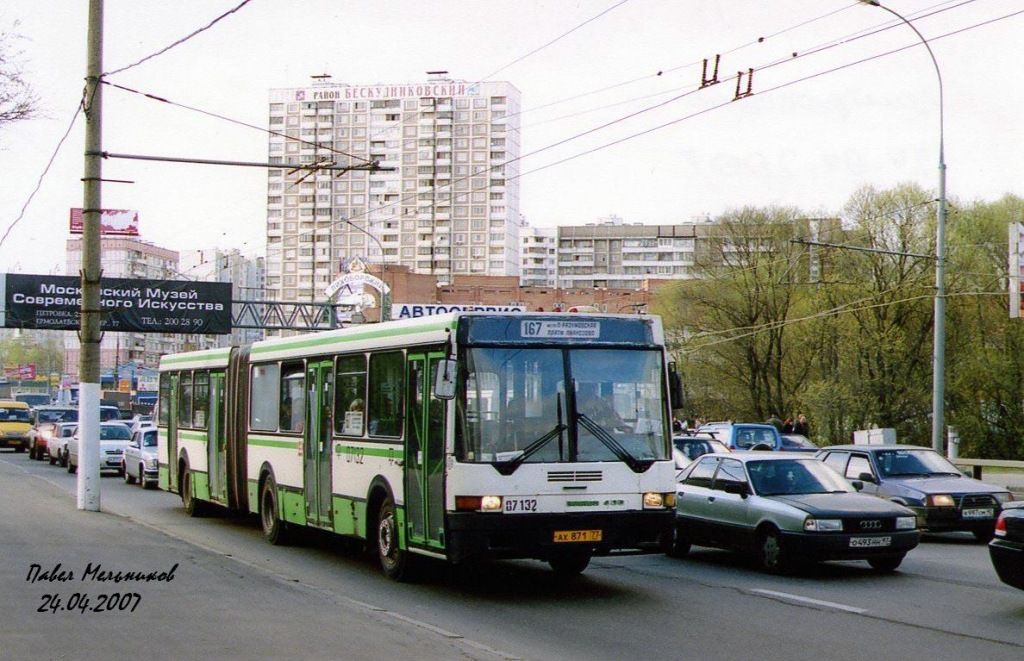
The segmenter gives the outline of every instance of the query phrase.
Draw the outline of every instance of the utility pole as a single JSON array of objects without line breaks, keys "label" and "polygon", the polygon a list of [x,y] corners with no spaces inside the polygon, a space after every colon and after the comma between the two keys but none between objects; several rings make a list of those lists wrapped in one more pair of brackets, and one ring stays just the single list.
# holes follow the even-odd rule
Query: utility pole
[{"label": "utility pole", "polygon": [[102,90],[103,0],[90,0],[88,17],[86,86],[82,109],[86,119],[85,154],[83,185],[83,250],[81,280],[81,290],[79,426],[79,457],[77,491],[77,507],[84,510],[100,511],[100,493],[99,439],[101,308],[101,239],[100,234],[102,163]]}]

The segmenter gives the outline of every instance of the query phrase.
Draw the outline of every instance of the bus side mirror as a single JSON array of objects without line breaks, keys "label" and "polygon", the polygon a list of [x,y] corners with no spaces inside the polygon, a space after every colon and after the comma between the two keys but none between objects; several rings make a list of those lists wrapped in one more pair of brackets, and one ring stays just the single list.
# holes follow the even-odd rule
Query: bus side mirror
[{"label": "bus side mirror", "polygon": [[682,381],[676,369],[676,365],[673,361],[668,364],[668,369],[670,405],[673,410],[681,409],[685,407],[684,394]]},{"label": "bus side mirror", "polygon": [[454,398],[456,385],[456,361],[452,359],[445,359],[438,362],[434,386],[434,396],[439,399],[450,400]]}]

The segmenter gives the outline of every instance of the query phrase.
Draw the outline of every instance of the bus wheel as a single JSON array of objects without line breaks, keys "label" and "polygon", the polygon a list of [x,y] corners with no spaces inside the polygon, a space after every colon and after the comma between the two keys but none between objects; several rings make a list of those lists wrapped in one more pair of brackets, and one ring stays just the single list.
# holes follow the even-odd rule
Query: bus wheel
[{"label": "bus wheel", "polygon": [[388,578],[402,582],[412,580],[412,560],[408,552],[400,548],[398,523],[394,503],[390,495],[382,503],[378,517],[377,544],[378,555],[383,571]]},{"label": "bus wheel", "polygon": [[205,513],[204,503],[196,498],[193,492],[193,478],[189,468],[186,464],[183,469],[180,481],[180,494],[185,511],[191,517],[202,517]]},{"label": "bus wheel", "polygon": [[549,558],[548,562],[554,572],[559,575],[569,577],[581,574],[587,567],[591,559],[591,553],[588,549],[588,551],[568,552],[553,556]]},{"label": "bus wheel", "polygon": [[264,482],[259,501],[260,519],[264,537],[271,545],[287,545],[290,540],[290,533],[287,523],[279,518],[278,496],[276,484],[273,476],[268,475]]}]

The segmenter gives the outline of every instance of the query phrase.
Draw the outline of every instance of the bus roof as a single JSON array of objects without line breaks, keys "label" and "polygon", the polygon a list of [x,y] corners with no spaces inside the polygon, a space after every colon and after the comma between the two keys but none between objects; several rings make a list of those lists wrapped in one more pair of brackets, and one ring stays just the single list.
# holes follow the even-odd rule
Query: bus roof
[{"label": "bus roof", "polygon": [[[510,317],[564,319],[599,319],[604,318],[653,320],[660,343],[661,333],[660,318],[650,315],[593,313],[585,315],[548,312],[490,312],[465,310],[371,324],[351,325],[342,328],[258,341],[252,344],[251,356],[254,361],[270,361],[323,352],[328,353],[392,346],[446,342],[458,326],[459,320],[468,317]],[[226,367],[231,348],[214,349],[166,355],[161,358],[160,371]]]}]

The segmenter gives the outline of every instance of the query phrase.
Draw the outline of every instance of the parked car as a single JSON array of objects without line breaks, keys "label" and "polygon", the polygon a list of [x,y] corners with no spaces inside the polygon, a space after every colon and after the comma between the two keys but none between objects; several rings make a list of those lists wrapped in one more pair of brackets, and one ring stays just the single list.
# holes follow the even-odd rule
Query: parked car
[{"label": "parked car", "polygon": [[73,435],[77,426],[77,422],[59,422],[55,424],[52,434],[47,439],[47,445],[46,452],[50,465],[54,465],[58,463],[65,468],[67,464],[67,449],[68,441]]},{"label": "parked car", "polygon": [[913,510],[857,492],[838,473],[812,457],[778,453],[734,452],[701,456],[685,470],[677,487],[675,530],[668,549],[671,556],[687,555],[692,544],[756,553],[760,566],[771,573],[797,568],[806,563],[830,560],[866,560],[876,570],[886,572],[897,569],[907,552],[917,546],[920,536]]},{"label": "parked car", "polygon": [[29,450],[30,458],[37,460],[42,460],[46,458],[48,442],[53,433],[54,425],[61,422],[77,422],[78,416],[78,411],[76,407],[56,406],[40,406],[31,410],[30,417],[32,426],[29,432]]},{"label": "parked car", "polygon": [[1000,580],[1008,585],[1024,590],[1024,501],[1007,505],[1002,511],[997,521],[994,533],[994,538],[989,545],[990,558]]},{"label": "parked car", "polygon": [[141,427],[132,433],[131,439],[124,451],[122,465],[122,473],[126,483],[131,484],[137,481],[142,488],[147,489],[156,486],[158,480],[157,439],[158,429],[154,426]]},{"label": "parked car", "polygon": [[673,437],[673,457],[675,461],[677,472],[682,470],[700,456],[713,453],[726,453],[730,450],[721,442],[709,435],[699,434],[681,434]]},{"label": "parked car", "polygon": [[13,400],[0,400],[0,448],[12,448],[17,452],[24,452],[28,447],[28,433],[31,427],[30,414],[30,406],[24,402]]},{"label": "parked car", "polygon": [[771,424],[751,423],[712,422],[701,425],[697,431],[710,434],[723,443],[731,450],[769,450],[776,451],[782,448],[781,433]]},{"label": "parked car", "polygon": [[[123,453],[131,438],[131,433],[127,425],[121,422],[101,422],[99,427],[100,437],[99,441],[100,449],[100,471],[115,471],[120,476],[123,469]],[[68,443],[67,454],[67,469],[69,473],[75,473],[80,463],[79,455],[81,426],[78,426]]]},{"label": "parked car", "polygon": [[933,532],[970,531],[979,541],[988,542],[993,538],[997,518],[1003,505],[1014,498],[1006,488],[991,485],[968,477],[940,454],[928,447],[891,445],[854,445],[834,446],[822,449],[815,456],[847,478],[863,484],[863,491],[909,507],[916,513],[920,528]]},{"label": "parked car", "polygon": [[781,437],[782,444],[780,450],[786,452],[803,452],[812,453],[817,452],[819,448],[805,436],[798,434],[787,434],[783,433]]}]

